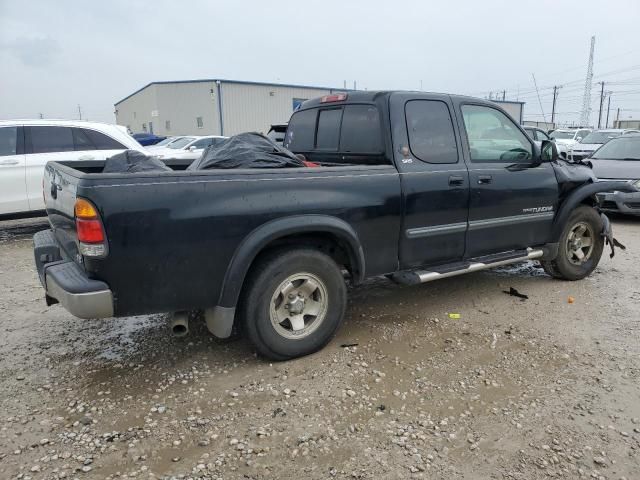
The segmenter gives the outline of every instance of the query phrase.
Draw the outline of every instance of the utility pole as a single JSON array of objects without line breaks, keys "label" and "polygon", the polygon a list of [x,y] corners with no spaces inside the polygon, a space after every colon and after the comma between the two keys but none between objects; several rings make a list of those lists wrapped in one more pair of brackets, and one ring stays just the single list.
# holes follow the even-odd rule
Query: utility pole
[{"label": "utility pole", "polygon": [[78,110],[79,116],[79,120],[82,120],[82,113],[80,104],[78,104]]},{"label": "utility pole", "polygon": [[556,104],[558,92],[561,87],[562,86],[554,86],[553,89],[553,101],[552,105],[551,122],[554,127],[555,127],[555,118]]},{"label": "utility pole", "polygon": [[506,97],[506,90],[503,90],[502,95],[502,101],[505,101]]},{"label": "utility pole", "polygon": [[601,127],[601,122],[603,110],[604,96],[604,90],[605,82],[603,81],[598,83],[602,84],[601,85],[600,105],[599,110],[598,125],[598,129],[602,128]]},{"label": "utility pole", "polygon": [[608,102],[606,119],[605,128],[608,128],[609,114],[610,113],[611,97],[613,92],[612,91],[608,91],[610,92],[607,92],[608,96]]},{"label": "utility pole", "polygon": [[616,122],[614,124],[614,128],[618,128],[619,126],[619,119],[620,109],[618,106],[617,111],[616,118]]}]

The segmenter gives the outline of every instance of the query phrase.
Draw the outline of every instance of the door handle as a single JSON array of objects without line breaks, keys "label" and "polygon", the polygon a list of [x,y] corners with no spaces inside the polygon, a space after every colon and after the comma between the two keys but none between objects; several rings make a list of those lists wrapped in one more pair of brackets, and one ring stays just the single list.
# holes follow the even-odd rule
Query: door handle
[{"label": "door handle", "polygon": [[449,186],[462,186],[464,183],[464,177],[460,176],[452,175],[449,178]]},{"label": "door handle", "polygon": [[19,161],[15,160],[2,160],[4,161],[0,161],[0,165],[15,165],[19,164]]},{"label": "door handle", "polygon": [[492,183],[492,176],[490,175],[479,175],[478,178],[478,184],[482,185],[484,184],[488,184]]}]

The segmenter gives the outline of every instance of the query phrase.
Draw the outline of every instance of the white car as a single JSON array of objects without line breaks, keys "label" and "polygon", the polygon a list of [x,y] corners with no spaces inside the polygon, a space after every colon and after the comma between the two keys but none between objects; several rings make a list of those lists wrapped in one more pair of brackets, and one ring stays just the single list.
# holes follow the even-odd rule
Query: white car
[{"label": "white car", "polygon": [[155,150],[151,153],[159,158],[192,159],[196,159],[201,156],[205,148],[211,145],[220,143],[229,137],[217,136],[187,136],[160,149]]},{"label": "white car", "polygon": [[125,127],[110,124],[80,121],[52,120],[0,120],[0,216],[25,213],[44,210],[42,184],[45,164],[49,161],[63,160],[74,161],[102,160],[128,149],[137,150],[149,154],[139,143],[128,134]]},{"label": "white car", "polygon": [[172,136],[165,139],[156,144],[150,145],[145,146],[145,149],[150,152],[152,152],[156,150],[160,150],[166,148],[170,145],[186,137],[182,136]]},{"label": "white car", "polygon": [[555,141],[559,155],[567,159],[567,152],[591,132],[592,129],[582,128],[580,129],[558,129],[551,132],[550,137]]},{"label": "white car", "polygon": [[640,133],[640,131],[632,129],[602,129],[592,131],[578,143],[574,145],[569,149],[568,154],[569,158],[573,160],[581,160],[588,157],[599,148],[610,140],[617,137],[629,134],[635,134]]}]

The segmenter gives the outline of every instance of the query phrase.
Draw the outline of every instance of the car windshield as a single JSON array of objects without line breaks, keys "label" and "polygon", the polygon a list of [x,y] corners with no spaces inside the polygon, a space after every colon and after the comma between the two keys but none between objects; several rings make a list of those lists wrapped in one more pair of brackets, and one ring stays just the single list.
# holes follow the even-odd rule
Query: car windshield
[{"label": "car windshield", "polygon": [[565,139],[573,139],[575,135],[576,131],[560,131],[556,130],[550,134],[551,138],[564,140]]},{"label": "car windshield", "polygon": [[582,139],[581,143],[588,144],[602,144],[606,143],[613,138],[620,136],[620,132],[604,132],[592,132]]},{"label": "car windshield", "polygon": [[636,136],[625,136],[616,138],[610,141],[597,150],[592,156],[591,159],[614,160],[636,160],[640,161],[640,135]]},{"label": "car windshield", "polygon": [[179,139],[175,138],[176,137],[169,137],[155,144],[155,146],[167,146],[171,143]]},{"label": "car windshield", "polygon": [[184,137],[182,138],[177,140],[167,145],[168,148],[175,149],[180,149],[184,147],[188,144],[195,140],[195,138],[193,137]]}]

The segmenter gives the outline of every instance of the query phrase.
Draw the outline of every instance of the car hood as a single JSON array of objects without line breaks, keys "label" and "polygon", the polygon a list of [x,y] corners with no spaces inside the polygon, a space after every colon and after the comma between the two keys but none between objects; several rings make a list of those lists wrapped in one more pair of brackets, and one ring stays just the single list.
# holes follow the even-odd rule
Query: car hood
[{"label": "car hood", "polygon": [[554,140],[557,145],[567,145],[567,146],[576,144],[577,143],[576,140],[568,139],[556,139]]},{"label": "car hood", "polygon": [[606,160],[590,159],[595,174],[598,178],[605,179],[640,179],[640,160],[636,161],[628,160]]},{"label": "car hood", "polygon": [[590,144],[576,143],[573,147],[573,151],[594,151],[598,149],[602,144]]}]

